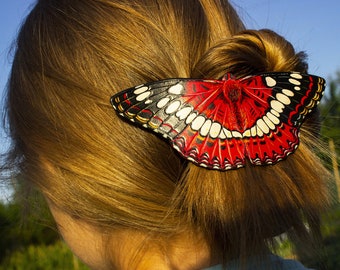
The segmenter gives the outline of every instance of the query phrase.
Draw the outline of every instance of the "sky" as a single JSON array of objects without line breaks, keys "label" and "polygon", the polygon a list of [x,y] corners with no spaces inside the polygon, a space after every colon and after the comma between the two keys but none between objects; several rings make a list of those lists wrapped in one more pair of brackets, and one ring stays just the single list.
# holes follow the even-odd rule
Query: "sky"
[{"label": "sky", "polygon": [[[282,35],[292,43],[297,51],[305,51],[309,56],[309,73],[323,77],[327,79],[335,74],[340,68],[340,1],[334,0],[231,0],[234,6],[245,23],[247,28],[254,29],[268,28]],[[0,93],[2,100],[10,68],[11,58],[10,48],[22,21],[32,5],[36,1],[32,0],[0,0]],[[4,152],[7,144],[3,130],[0,127],[0,153]],[[9,195],[0,185],[0,199]],[[1,114],[3,110],[3,102],[0,102]]]}]

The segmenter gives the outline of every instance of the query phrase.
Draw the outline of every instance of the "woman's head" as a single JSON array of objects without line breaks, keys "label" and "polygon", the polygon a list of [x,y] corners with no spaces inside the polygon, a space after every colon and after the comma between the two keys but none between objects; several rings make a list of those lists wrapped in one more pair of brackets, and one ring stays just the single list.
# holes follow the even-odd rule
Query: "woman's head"
[{"label": "woman's head", "polygon": [[25,180],[38,186],[52,203],[70,215],[102,228],[126,228],[144,232],[160,239],[188,231],[200,233],[218,257],[230,258],[250,253],[262,246],[264,239],[302,224],[301,213],[312,214],[318,211],[326,198],[323,180],[318,177],[323,168],[310,149],[310,130],[319,125],[311,120],[305,123],[301,136],[301,145],[294,155],[274,166],[252,167],[225,172],[205,170],[183,160],[161,139],[120,119],[110,105],[110,97],[123,89],[147,82],[176,77],[220,79],[227,71],[240,77],[266,71],[307,71],[304,55],[296,52],[286,40],[271,31],[245,31],[242,23],[228,1],[219,0],[161,1],[152,0],[126,1],[93,0],[85,1],[38,1],[38,2],[24,23],[19,34],[8,91],[7,110],[13,144],[12,156],[18,163]]}]

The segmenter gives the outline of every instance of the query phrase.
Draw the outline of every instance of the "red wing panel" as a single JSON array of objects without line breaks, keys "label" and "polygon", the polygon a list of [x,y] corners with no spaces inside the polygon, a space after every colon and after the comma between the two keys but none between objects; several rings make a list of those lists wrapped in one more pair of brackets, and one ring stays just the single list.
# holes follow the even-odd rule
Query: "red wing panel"
[{"label": "red wing panel", "polygon": [[199,165],[213,169],[225,170],[238,168],[244,166],[247,157],[254,165],[273,164],[285,158],[297,148],[299,143],[299,128],[305,117],[317,104],[321,98],[325,87],[323,79],[315,76],[302,74],[294,72],[283,72],[279,73],[268,73],[236,80],[229,74],[222,80],[171,79],[147,84],[125,90],[112,97],[111,102],[114,108],[123,116],[156,132],[161,134],[172,142],[173,147],[184,157]]}]

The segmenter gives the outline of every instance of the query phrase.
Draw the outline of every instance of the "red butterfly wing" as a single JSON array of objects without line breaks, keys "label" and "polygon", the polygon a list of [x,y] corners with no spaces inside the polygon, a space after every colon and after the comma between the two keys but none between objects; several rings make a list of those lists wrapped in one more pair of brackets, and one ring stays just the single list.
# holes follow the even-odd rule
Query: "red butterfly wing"
[{"label": "red butterfly wing", "polygon": [[174,147],[186,158],[204,167],[223,170],[243,167],[247,156],[253,164],[270,164],[278,161],[294,151],[298,144],[298,128],[304,117],[316,104],[321,97],[324,86],[324,81],[318,77],[296,73],[269,73],[238,80],[232,79],[229,74],[224,80],[207,80],[173,79],[151,83],[128,89],[112,97],[111,102],[114,108],[127,118],[159,133],[171,140]]},{"label": "red butterfly wing", "polygon": [[235,119],[232,106],[232,102],[226,102],[223,93],[224,81],[212,80],[171,79],[158,82],[151,83],[128,89],[119,93],[111,98],[111,102],[114,108],[122,115],[137,123],[142,124],[143,126],[161,134],[172,141],[173,147],[177,150],[186,158],[202,166],[219,169],[229,169],[243,166],[245,162],[244,145],[242,141],[240,132],[231,131],[237,129],[238,124]]},{"label": "red butterfly wing", "polygon": [[[297,73],[269,73],[259,76],[251,77],[241,83],[246,83],[245,91],[249,91],[254,92],[262,88],[261,92],[270,90],[271,94],[267,100],[266,109],[263,114],[258,116],[254,124],[247,127],[243,134],[243,139],[246,146],[246,154],[252,163],[257,165],[266,164],[273,164],[283,159],[293,152],[298,147],[299,141],[299,127],[302,123],[306,115],[317,105],[321,98],[324,90],[325,84],[323,79],[316,76]],[[254,119],[252,115],[248,115],[252,119]]]},{"label": "red butterfly wing", "polygon": [[[185,119],[185,127],[182,132],[173,138],[173,146],[184,156],[204,167],[220,169],[228,169],[242,167],[245,163],[245,150],[239,130],[239,120],[235,111],[235,104],[228,98],[226,98],[224,90],[226,81],[208,80],[201,81],[197,80],[189,80],[184,83],[185,93],[181,96],[182,102],[186,105],[175,114],[181,119]],[[193,112],[187,116],[186,113],[188,103]]]}]

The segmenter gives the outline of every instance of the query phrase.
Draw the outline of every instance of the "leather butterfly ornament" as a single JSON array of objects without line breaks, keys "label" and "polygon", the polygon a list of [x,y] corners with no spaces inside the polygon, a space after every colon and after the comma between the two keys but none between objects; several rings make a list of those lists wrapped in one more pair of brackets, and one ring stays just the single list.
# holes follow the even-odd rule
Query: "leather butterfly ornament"
[{"label": "leather butterfly ornament", "polygon": [[317,76],[292,72],[273,72],[237,79],[227,73],[222,80],[189,79],[183,78],[169,79],[148,83],[127,89],[111,97],[111,103],[114,109],[122,116],[142,126],[162,135],[170,141],[172,145],[182,156],[198,165],[211,169],[224,170],[235,169],[245,166],[246,160],[255,165],[263,165],[274,164],[283,159],[295,151],[299,144],[299,129],[304,119],[320,101],[325,88],[325,80]]}]

